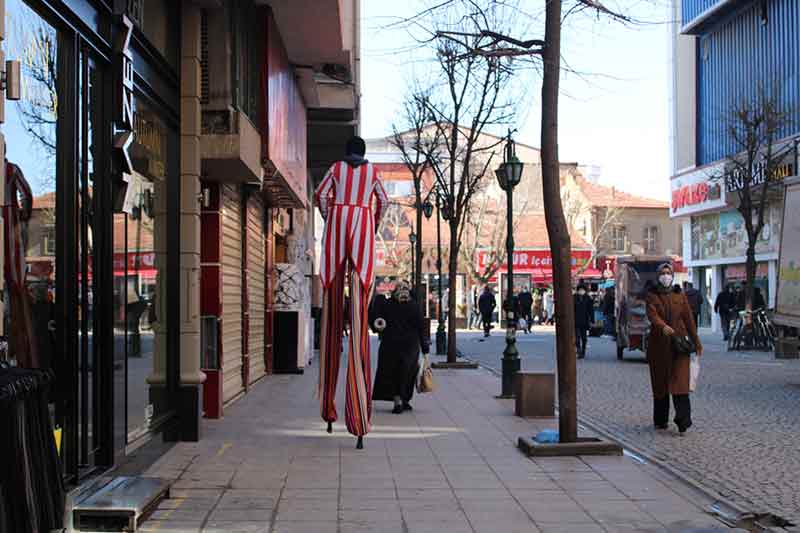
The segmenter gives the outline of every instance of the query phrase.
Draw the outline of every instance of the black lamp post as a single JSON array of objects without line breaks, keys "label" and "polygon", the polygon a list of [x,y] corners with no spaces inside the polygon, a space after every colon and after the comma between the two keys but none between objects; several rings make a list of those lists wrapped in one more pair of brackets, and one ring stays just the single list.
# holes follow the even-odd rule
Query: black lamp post
[{"label": "black lamp post", "polygon": [[506,241],[507,261],[507,288],[504,308],[507,328],[506,333],[506,347],[503,353],[502,368],[502,398],[513,398],[513,383],[515,375],[520,369],[520,363],[518,351],[516,345],[516,316],[513,304],[513,254],[514,250],[513,231],[513,189],[520,182],[524,164],[516,157],[514,143],[509,132],[505,148],[504,161],[495,171],[500,187],[507,192],[507,237]]},{"label": "black lamp post", "polygon": [[[416,259],[415,254],[415,246],[417,239],[417,235],[413,232],[409,234],[409,239],[411,246],[411,274],[412,284],[416,293],[415,279],[416,281],[415,272]],[[415,298],[419,296],[415,294]]]},{"label": "black lamp post", "polygon": [[[441,218],[449,220],[449,213],[446,207],[442,205],[442,201],[437,189],[436,194],[437,222],[437,259],[436,263],[437,273],[437,286],[438,308],[436,339],[436,355],[445,355],[447,352],[447,338],[445,328],[442,301],[442,261],[441,256],[442,252],[441,247]],[[430,218],[433,207],[428,200],[424,208],[426,217]]]}]

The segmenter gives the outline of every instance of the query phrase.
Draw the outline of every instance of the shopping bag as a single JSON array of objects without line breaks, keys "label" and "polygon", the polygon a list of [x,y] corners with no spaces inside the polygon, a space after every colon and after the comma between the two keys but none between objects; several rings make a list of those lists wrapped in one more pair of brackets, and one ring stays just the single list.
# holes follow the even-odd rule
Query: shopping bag
[{"label": "shopping bag", "polygon": [[419,379],[417,385],[417,393],[429,393],[435,391],[435,384],[433,380],[433,375],[429,360],[427,355],[425,355]]},{"label": "shopping bag", "polygon": [[520,318],[518,321],[518,324],[517,329],[522,330],[527,330],[527,322],[524,318]]},{"label": "shopping bag", "polygon": [[689,390],[693,392],[696,388],[699,377],[700,369],[700,360],[696,355],[692,355],[690,359],[690,375]]}]

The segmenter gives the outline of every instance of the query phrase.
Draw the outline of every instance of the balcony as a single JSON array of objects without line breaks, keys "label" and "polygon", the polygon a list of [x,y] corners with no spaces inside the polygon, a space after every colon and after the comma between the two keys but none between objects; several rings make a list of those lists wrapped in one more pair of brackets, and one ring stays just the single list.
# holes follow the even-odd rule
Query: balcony
[{"label": "balcony", "polygon": [[241,111],[202,111],[202,134],[200,142],[203,178],[209,181],[240,184],[249,183],[261,185],[262,181],[261,150],[261,136],[255,127]]}]

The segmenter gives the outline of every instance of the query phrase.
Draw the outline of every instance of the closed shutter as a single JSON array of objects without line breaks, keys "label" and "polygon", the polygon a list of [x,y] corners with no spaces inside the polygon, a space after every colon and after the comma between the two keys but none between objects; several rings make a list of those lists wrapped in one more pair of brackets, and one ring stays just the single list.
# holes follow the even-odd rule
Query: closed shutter
[{"label": "closed shutter", "polygon": [[224,185],[222,197],[221,230],[222,244],[221,248],[222,278],[222,325],[223,379],[223,402],[229,401],[244,390],[242,375],[242,291],[242,282],[241,201],[237,186]]},{"label": "closed shutter", "polygon": [[249,298],[249,344],[250,378],[251,383],[263,376],[266,370],[265,365],[265,315],[266,311],[265,298],[265,250],[264,209],[263,202],[259,195],[251,195],[248,201],[247,217],[247,246],[248,276],[247,287]]}]

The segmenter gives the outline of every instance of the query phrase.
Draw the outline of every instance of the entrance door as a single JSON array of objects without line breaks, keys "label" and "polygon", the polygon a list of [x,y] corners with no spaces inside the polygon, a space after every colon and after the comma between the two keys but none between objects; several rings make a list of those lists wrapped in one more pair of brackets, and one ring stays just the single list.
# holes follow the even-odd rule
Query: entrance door
[{"label": "entrance door", "polygon": [[102,274],[111,267],[97,255],[106,216],[97,201],[107,167],[108,140],[103,135],[106,84],[104,68],[94,59],[80,37],[65,27],[59,27],[43,12],[39,12],[22,0],[6,0],[7,26],[6,57],[22,61],[22,99],[7,103],[5,130],[9,174],[14,177],[7,202],[17,205],[5,210],[7,225],[6,241],[12,244],[14,267],[5,271],[10,300],[4,316],[11,354],[24,366],[53,369],[57,378],[51,394],[51,411],[66,477],[72,482],[108,461],[100,455],[112,445],[102,429],[113,402],[101,401],[102,386],[110,381],[104,373],[113,367],[104,360],[103,338],[98,336],[96,308],[110,291],[102,291]]}]

